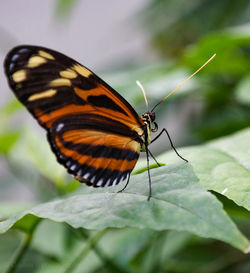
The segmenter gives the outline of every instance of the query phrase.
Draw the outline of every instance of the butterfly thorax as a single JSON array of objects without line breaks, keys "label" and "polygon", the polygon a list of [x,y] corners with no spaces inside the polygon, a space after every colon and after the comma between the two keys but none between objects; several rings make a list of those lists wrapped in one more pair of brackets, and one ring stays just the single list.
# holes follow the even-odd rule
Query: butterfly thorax
[{"label": "butterfly thorax", "polygon": [[158,130],[158,126],[157,123],[154,122],[155,118],[155,113],[153,112],[145,112],[141,117],[145,125],[144,129],[144,133],[141,137],[142,141],[141,147],[141,151],[146,151],[146,147],[151,143],[151,132],[155,132]]}]

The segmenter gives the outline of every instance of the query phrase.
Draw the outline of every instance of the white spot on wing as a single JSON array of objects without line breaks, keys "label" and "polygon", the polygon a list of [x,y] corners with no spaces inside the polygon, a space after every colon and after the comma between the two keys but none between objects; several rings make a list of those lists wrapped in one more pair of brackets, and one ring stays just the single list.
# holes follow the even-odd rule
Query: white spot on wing
[{"label": "white spot on wing", "polygon": [[90,180],[91,183],[95,183],[94,182],[96,178],[96,176],[93,176]]},{"label": "white spot on wing", "polygon": [[69,160],[66,162],[66,166],[69,167],[71,164],[71,160]]},{"label": "white spot on wing", "polygon": [[64,124],[62,123],[60,123],[57,125],[56,132],[59,132],[64,126]]},{"label": "white spot on wing", "polygon": [[76,169],[77,165],[78,164],[75,164],[70,166],[70,170],[74,171]]},{"label": "white spot on wing", "polygon": [[25,53],[29,51],[27,48],[23,48],[18,51],[20,53]]},{"label": "white spot on wing", "polygon": [[82,178],[87,180],[89,178],[90,174],[91,173],[87,173],[83,175]]},{"label": "white spot on wing", "polygon": [[96,184],[96,186],[102,186],[103,182],[103,179],[100,179]]},{"label": "white spot on wing", "polygon": [[20,56],[19,54],[14,54],[11,59],[11,61],[15,62]]},{"label": "white spot on wing", "polygon": [[111,180],[110,177],[106,182],[104,186],[104,187],[109,186],[109,184]]},{"label": "white spot on wing", "polygon": [[112,186],[115,185],[116,185],[117,181],[118,183],[118,178],[117,178],[113,181]]},{"label": "white spot on wing", "polygon": [[115,179],[111,184],[111,186],[115,186],[117,181],[117,179]]},{"label": "white spot on wing", "polygon": [[77,171],[77,176],[80,176],[81,178],[82,174],[82,170],[81,169]]}]

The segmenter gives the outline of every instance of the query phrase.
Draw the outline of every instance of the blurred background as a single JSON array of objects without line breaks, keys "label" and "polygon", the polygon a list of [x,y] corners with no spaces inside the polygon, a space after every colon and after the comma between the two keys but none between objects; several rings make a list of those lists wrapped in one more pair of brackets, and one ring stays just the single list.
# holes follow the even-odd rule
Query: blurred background
[{"label": "blurred background", "polygon": [[[123,95],[141,115],[146,109],[143,95],[135,83],[139,79],[145,87],[151,108],[215,53],[217,57],[197,75],[157,108],[156,112],[159,129],[167,127],[177,147],[200,144],[233,133],[250,125],[250,2],[243,0],[190,0],[139,0],[133,1],[111,0],[107,1],[85,0],[46,0],[42,1],[22,0],[13,0],[0,2],[0,62],[3,63],[6,54],[13,47],[19,44],[29,44],[45,46],[62,52],[90,68]],[[5,216],[26,207],[75,190],[78,186],[55,161],[54,156],[50,153],[44,132],[17,101],[7,85],[2,66],[0,66],[0,83],[1,91],[0,108],[0,200],[3,205],[0,209],[1,215]],[[245,259],[240,253],[221,243],[198,238],[189,234],[173,234],[172,249],[167,252],[167,260],[156,266],[157,262],[147,265],[144,260],[150,248],[145,239],[144,248],[137,248],[123,263],[130,263],[136,272],[250,272],[250,261]],[[58,259],[56,249],[52,256],[45,256],[38,242],[33,248],[32,254],[38,260],[37,269],[41,263]],[[153,144],[151,150],[156,155],[169,149],[169,141],[163,136],[157,143]],[[91,265],[90,269],[81,272],[101,272],[99,267]],[[216,261],[216,255],[223,252],[229,257]],[[147,231],[150,238],[160,236]],[[10,246],[14,245],[10,238],[5,237],[6,242],[10,242]],[[200,261],[193,257],[199,253]],[[130,231],[135,238],[137,231]],[[0,260],[5,261],[7,253]]]}]

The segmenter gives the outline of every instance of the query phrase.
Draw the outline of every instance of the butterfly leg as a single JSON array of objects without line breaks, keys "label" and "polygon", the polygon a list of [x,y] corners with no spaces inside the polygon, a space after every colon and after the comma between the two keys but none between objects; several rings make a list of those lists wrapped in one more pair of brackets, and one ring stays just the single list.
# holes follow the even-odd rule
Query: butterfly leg
[{"label": "butterfly leg", "polygon": [[130,177],[130,172],[129,175],[125,185],[122,189],[117,192],[118,193],[123,192],[126,188],[129,183]]},{"label": "butterfly leg", "polygon": [[161,167],[161,165],[154,156],[148,148],[148,151],[150,155],[154,160],[159,167]]},{"label": "butterfly leg", "polygon": [[187,162],[189,161],[184,158],[179,154],[174,146],[169,134],[167,130],[166,129],[165,127],[151,142],[152,143],[161,136],[164,131],[167,135],[170,142],[170,144],[172,148],[175,152],[177,155],[178,156],[183,160]]},{"label": "butterfly leg", "polygon": [[[146,145],[146,149],[147,165],[148,176],[149,180],[148,179],[149,183],[149,189],[148,198],[147,200],[149,201],[152,195],[151,182],[150,168],[149,165],[149,154],[153,155],[150,153],[152,152],[149,152],[148,148]],[[124,187],[120,190],[117,192],[119,193],[125,190],[129,182],[130,178],[130,173],[127,180],[127,181]],[[153,156],[152,156],[155,160],[159,166],[160,166],[160,165]]]},{"label": "butterfly leg", "polygon": [[146,147],[145,152],[146,150],[147,163],[148,179],[149,187],[149,191],[147,200],[150,201],[150,199],[152,195],[151,180],[150,170],[149,163],[149,152],[148,147],[149,146],[145,145]]}]

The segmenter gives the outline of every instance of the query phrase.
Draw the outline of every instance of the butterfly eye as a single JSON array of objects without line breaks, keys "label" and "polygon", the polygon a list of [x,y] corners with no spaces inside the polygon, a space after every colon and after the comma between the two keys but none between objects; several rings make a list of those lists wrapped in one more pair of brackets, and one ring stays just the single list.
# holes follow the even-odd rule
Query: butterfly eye
[{"label": "butterfly eye", "polygon": [[153,127],[151,129],[152,132],[157,132],[158,130],[158,126],[156,122],[153,122]]}]

